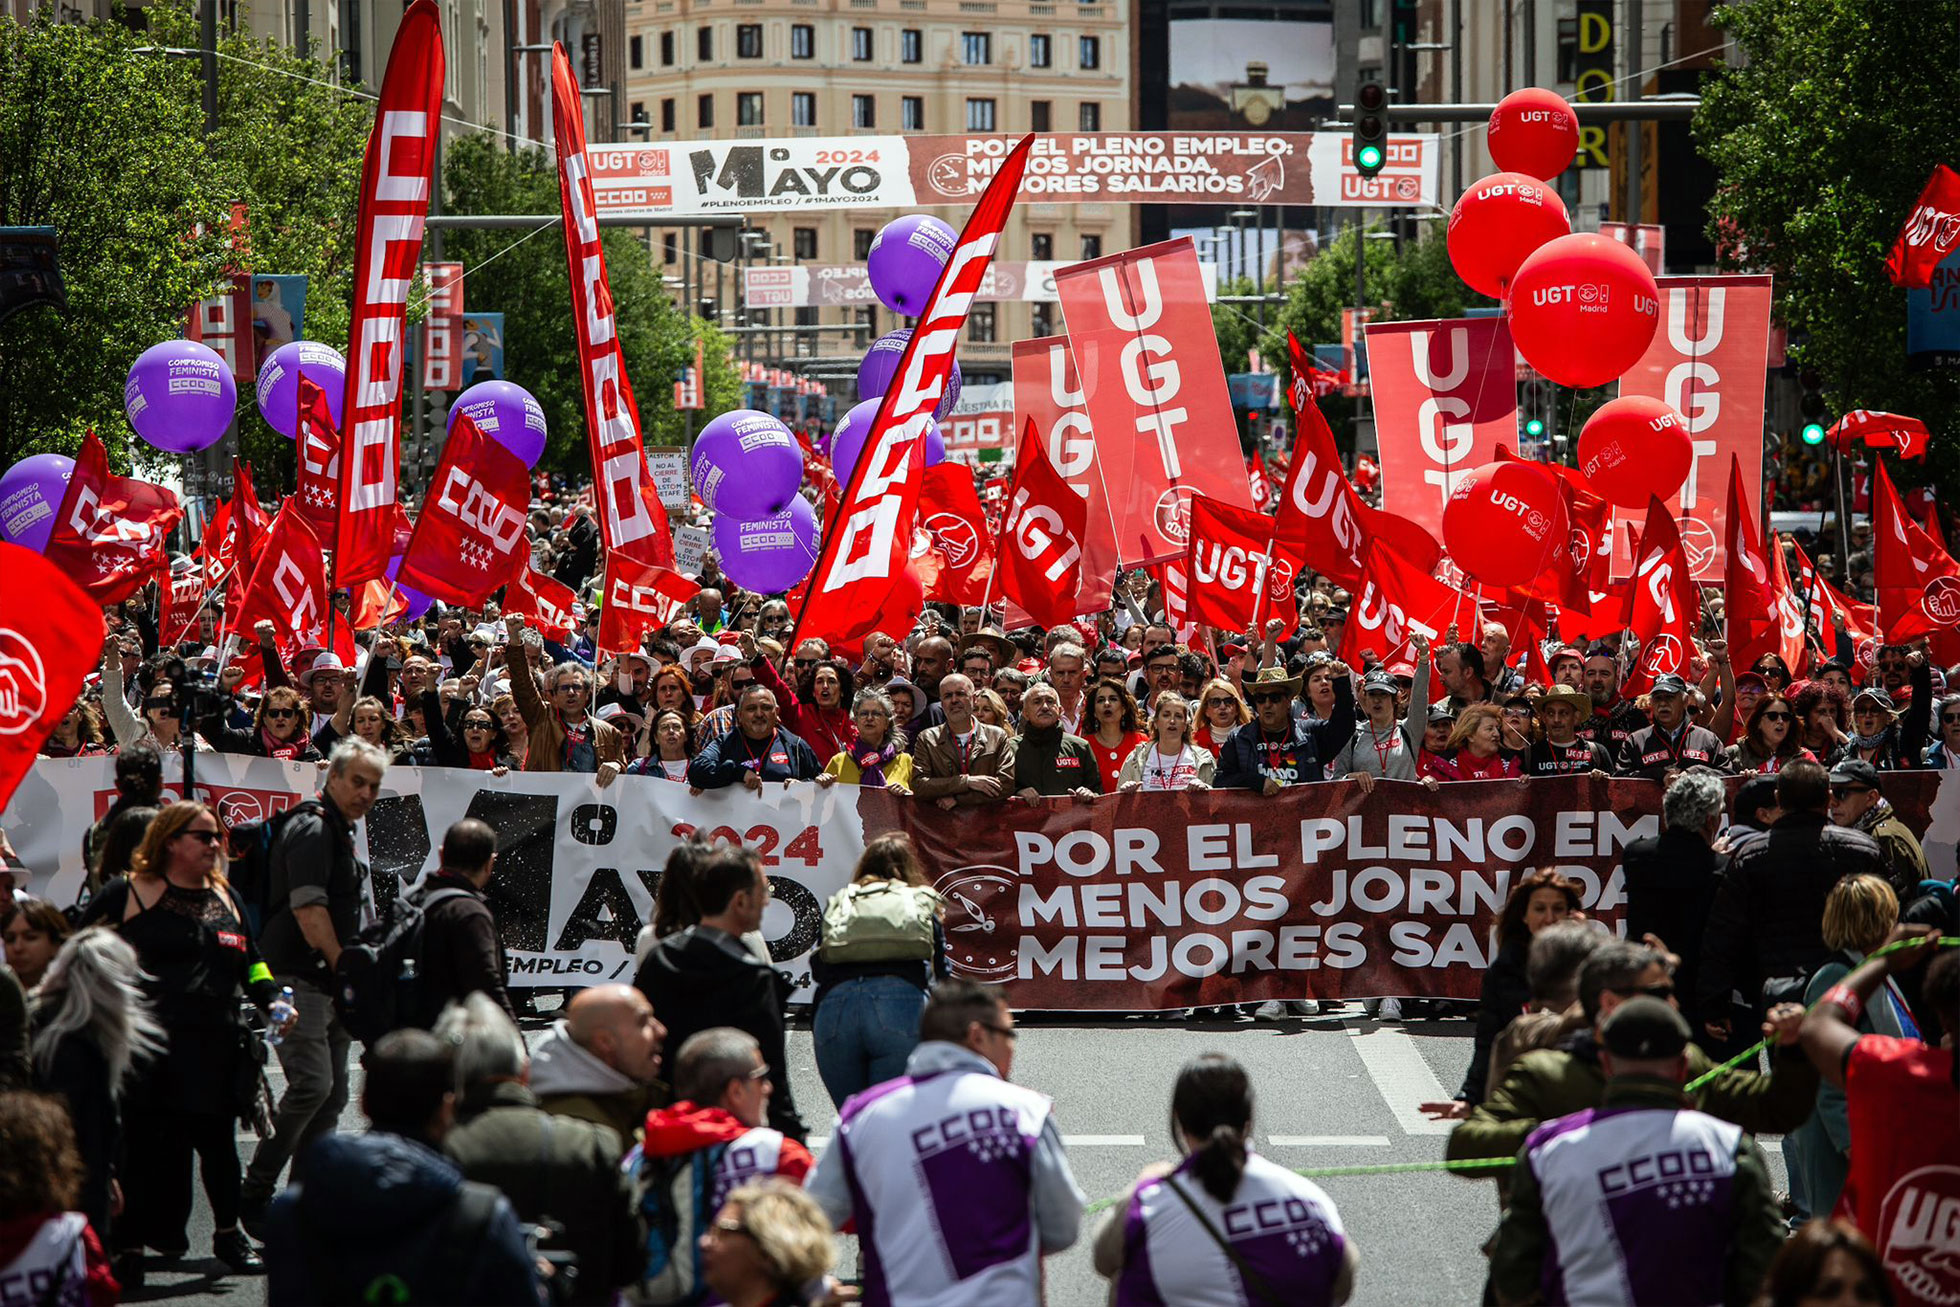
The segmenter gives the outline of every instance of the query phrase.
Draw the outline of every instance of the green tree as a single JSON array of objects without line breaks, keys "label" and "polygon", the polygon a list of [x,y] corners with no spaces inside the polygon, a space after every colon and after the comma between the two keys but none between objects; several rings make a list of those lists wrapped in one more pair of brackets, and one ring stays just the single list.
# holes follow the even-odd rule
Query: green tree
[{"label": "green tree", "polygon": [[[577,475],[589,471],[584,403],[563,234],[555,225],[527,232],[458,229],[445,234],[445,257],[465,263],[465,303],[480,310],[505,312],[506,376],[532,392],[544,409],[550,434],[544,465]],[[672,406],[672,386],[682,367],[694,363],[696,339],[703,341],[705,417],[739,406],[741,389],[726,336],[707,323],[687,317],[672,301],[646,243],[630,229],[606,229],[602,236],[626,369],[634,388],[646,440],[651,444],[681,444],[687,417]],[[560,210],[557,170],[541,150],[504,151],[493,138],[484,135],[459,139],[445,149],[444,174],[447,212],[478,214],[553,214]]]},{"label": "green tree", "polygon": [[1797,362],[1818,372],[1835,413],[1862,407],[1904,412],[1925,419],[1934,434],[1929,469],[1949,502],[1960,497],[1960,372],[1912,370],[1904,351],[1905,291],[1890,284],[1884,258],[1936,162],[1960,163],[1960,104],[1952,94],[1952,70],[1960,60],[1960,1],[1940,0],[1876,5],[1859,0],[1781,0],[1716,8],[1712,17],[1746,55],[1706,82],[1694,127],[1697,144],[1718,170],[1710,227],[1728,267],[1774,273],[1779,316],[1790,330]]}]

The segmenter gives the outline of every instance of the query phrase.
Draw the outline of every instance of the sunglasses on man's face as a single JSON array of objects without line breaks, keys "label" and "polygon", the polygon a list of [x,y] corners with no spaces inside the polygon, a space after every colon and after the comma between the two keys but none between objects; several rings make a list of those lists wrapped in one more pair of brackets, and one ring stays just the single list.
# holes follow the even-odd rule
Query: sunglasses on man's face
[{"label": "sunglasses on man's face", "polygon": [[807,669],[816,666],[820,660],[815,658],[798,658],[793,660],[795,667]]},{"label": "sunglasses on man's face", "polygon": [[1283,692],[1262,692],[1251,695],[1251,701],[1256,704],[1286,701],[1291,698],[1290,694]]},{"label": "sunglasses on man's face", "polygon": [[1960,722],[1960,713],[1942,712],[1940,715],[1940,721],[1944,724],[1948,724],[1956,722]]},{"label": "sunglasses on man's face", "polygon": [[1630,998],[1641,995],[1666,1001],[1672,999],[1676,994],[1675,986],[1670,982],[1662,982],[1657,984],[1645,986],[1612,987],[1612,992],[1624,998]]}]

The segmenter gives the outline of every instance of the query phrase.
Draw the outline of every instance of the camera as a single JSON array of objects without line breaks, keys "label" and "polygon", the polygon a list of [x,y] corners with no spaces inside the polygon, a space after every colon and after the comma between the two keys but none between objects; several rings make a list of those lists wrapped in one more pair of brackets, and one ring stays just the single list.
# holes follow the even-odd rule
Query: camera
[{"label": "camera", "polygon": [[549,1302],[555,1306],[571,1302],[576,1290],[579,1270],[577,1253],[555,1245],[565,1236],[564,1226],[554,1221],[546,1220],[523,1226],[527,1249],[536,1265]]}]

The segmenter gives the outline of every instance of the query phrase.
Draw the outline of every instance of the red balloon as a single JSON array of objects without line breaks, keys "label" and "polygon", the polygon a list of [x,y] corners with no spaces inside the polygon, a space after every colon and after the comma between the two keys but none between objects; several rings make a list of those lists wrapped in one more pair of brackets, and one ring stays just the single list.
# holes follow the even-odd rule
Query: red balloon
[{"label": "red balloon", "polygon": [[1468,574],[1487,584],[1507,587],[1528,583],[1541,572],[1554,553],[1568,545],[1569,518],[1557,479],[1533,463],[1508,461],[1488,464],[1473,470],[1457,482],[1441,516],[1443,542],[1453,560]]},{"label": "red balloon", "polygon": [[1551,381],[1570,387],[1599,386],[1620,377],[1643,356],[1658,326],[1658,292],[1654,276],[1639,255],[1624,244],[1593,233],[1574,233],[1548,242],[1526,258],[1511,280],[1507,308],[1514,344],[1528,362]]},{"label": "red balloon", "polygon": [[1692,468],[1693,448],[1686,422],[1670,405],[1652,397],[1626,396],[1607,402],[1586,421],[1578,443],[1578,466],[1592,486],[1611,503],[1631,509],[1646,509],[1651,498],[1667,499],[1680,489]]},{"label": "red balloon", "polygon": [[1464,282],[1483,294],[1502,299],[1507,284],[1525,258],[1545,243],[1570,233],[1570,220],[1562,199],[1543,182],[1521,173],[1505,172],[1484,177],[1465,190],[1452,211],[1447,228],[1448,256]]},{"label": "red balloon", "polygon": [[1507,95],[1495,108],[1489,120],[1487,142],[1489,151],[1498,168],[1546,180],[1554,178],[1573,162],[1579,143],[1579,123],[1573,107],[1559,94],[1542,88],[1525,88]]}]

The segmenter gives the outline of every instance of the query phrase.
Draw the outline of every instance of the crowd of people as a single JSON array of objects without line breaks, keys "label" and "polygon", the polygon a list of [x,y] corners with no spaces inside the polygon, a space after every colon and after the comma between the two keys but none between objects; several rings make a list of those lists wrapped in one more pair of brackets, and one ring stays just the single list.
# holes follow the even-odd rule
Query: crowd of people
[{"label": "crowd of people", "polygon": [[[788,985],[758,933],[771,887],[752,851],[689,841],[668,862],[627,983],[578,989],[528,1047],[487,889],[498,851],[490,826],[457,822],[415,892],[417,979],[393,1031],[360,1042],[362,1135],[338,1128],[357,1086],[340,964],[374,915],[354,833],[395,766],[633,774],[704,790],[778,782],[872,786],[946,809],[1128,792],[1462,781],[1593,774],[1663,783],[1663,830],[1626,850],[1626,940],[1584,922],[1577,882],[1521,868],[1493,928],[1471,1064],[1456,1098],[1424,1109],[1453,1121],[1452,1159],[1510,1159],[1490,1267],[1493,1301],[1642,1301],[1809,1302],[1831,1276],[1905,1302],[1873,1195],[1907,1146],[1885,1132],[1895,1107],[1960,1123],[1950,1032],[1960,1025],[1960,965],[1923,938],[1960,933],[1951,883],[1884,799],[1889,772],[1960,764],[1960,703],[1922,647],[1815,661],[1801,680],[1773,654],[1737,674],[1718,638],[1635,697],[1622,692],[1635,651],[1619,639],[1514,651],[1503,626],[1411,638],[1408,661],[1341,662],[1347,596],[1320,577],[1302,580],[1300,620],[1224,639],[1179,637],[1147,575],[1125,576],[1110,610],[1072,627],[1003,632],[988,611],[928,608],[904,639],[874,634],[851,659],[794,630],[789,604],[728,585],[711,563],[688,610],[623,654],[596,651],[600,612],[579,608],[567,632],[490,604],[357,635],[352,666],[327,648],[281,649],[268,625],[222,648],[213,608],[178,645],[160,643],[154,595],[112,609],[101,672],[48,736],[47,757],[115,754],[117,800],[87,832],[83,890],[59,907],[18,885],[0,904],[0,1174],[0,1266],[105,1303],[158,1260],[187,1256],[194,1159],[216,1227],[212,1255],[234,1273],[268,1271],[273,1302],[399,1301],[754,1303],[834,1301],[838,1231],[856,1236],[865,1302],[1037,1302],[1042,1259],[1085,1236],[1116,1303],[1344,1302],[1362,1264],[1329,1194],[1252,1149],[1253,1085],[1236,1062],[1209,1055],[1183,1068],[1170,1104],[1181,1160],[1150,1168],[1092,1231],[1048,1099],[1011,1081],[1018,1028],[1001,992],[951,978],[933,878],[903,836],[876,839],[828,911],[813,968],[817,1063],[839,1125],[815,1158],[787,1071]],[[167,801],[162,758],[177,749],[317,763],[320,789],[245,848],[204,804]],[[1592,1177],[1665,1137],[1713,1167],[1687,1209],[1651,1201],[1581,1251],[1571,1225],[1603,1201]],[[576,587],[597,571],[597,528],[577,508],[537,526],[540,561]],[[1783,1133],[1792,1192],[1780,1211],[1753,1135]],[[1773,1044],[1766,1070],[1717,1067],[1761,1030]],[[1960,1166],[1960,1138],[1936,1127],[1910,1153]],[[1700,1260],[1657,1255],[1677,1239],[1722,1252]],[[264,1069],[274,1057],[286,1081],[275,1102]],[[259,1136],[241,1160],[237,1124]]]}]

